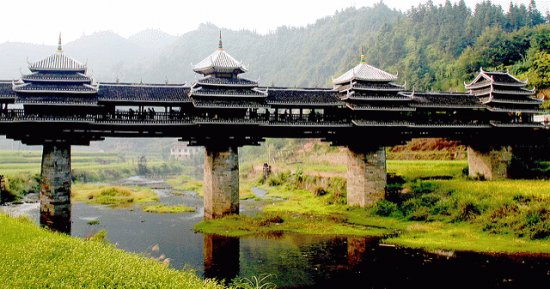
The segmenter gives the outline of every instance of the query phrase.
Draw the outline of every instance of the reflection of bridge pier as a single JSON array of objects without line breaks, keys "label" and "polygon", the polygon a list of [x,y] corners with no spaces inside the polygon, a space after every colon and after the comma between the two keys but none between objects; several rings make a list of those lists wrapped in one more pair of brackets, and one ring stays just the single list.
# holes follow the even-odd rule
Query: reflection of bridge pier
[{"label": "reflection of bridge pier", "polygon": [[53,143],[44,143],[43,148],[40,183],[40,224],[53,230],[70,233],[71,227],[71,205],[70,201],[71,189],[71,145],[67,143]]},{"label": "reflection of bridge pier", "polygon": [[214,235],[204,235],[204,277],[207,278],[217,278],[216,279],[229,281],[235,278],[239,274],[240,268],[239,254],[240,246],[240,242],[239,238]]}]

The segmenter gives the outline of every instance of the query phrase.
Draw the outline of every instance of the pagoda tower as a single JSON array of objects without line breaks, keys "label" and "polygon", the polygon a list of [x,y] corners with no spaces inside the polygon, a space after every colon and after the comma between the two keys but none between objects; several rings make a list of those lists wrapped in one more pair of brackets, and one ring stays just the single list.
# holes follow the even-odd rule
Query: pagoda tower
[{"label": "pagoda tower", "polygon": [[526,89],[527,81],[522,81],[509,74],[508,72],[487,72],[480,68],[480,72],[474,80],[468,84],[465,83],[465,88],[472,94],[478,97],[481,102],[486,105],[488,110],[493,112],[491,124],[496,127],[540,127],[541,123],[535,123],[533,119],[534,114],[545,113],[540,107],[542,100],[534,98],[535,90]]},{"label": "pagoda tower", "polygon": [[362,52],[360,63],[337,78],[333,80],[334,87],[339,93],[339,98],[344,101],[349,109],[352,122],[355,126],[370,127],[407,126],[408,115],[415,109],[409,105],[413,99],[409,96],[398,93],[404,90],[404,86],[393,83],[397,80],[397,76],[389,73],[370,65],[366,62],[364,52]]},{"label": "pagoda tower", "polygon": [[246,67],[226,52],[223,47],[221,31],[220,33],[218,49],[194,66],[193,70],[197,73],[203,76],[192,85],[189,95],[197,112],[198,122],[204,124],[212,123],[216,124],[233,123],[238,120],[245,123],[248,121],[253,124],[256,119],[258,109],[266,106],[266,102],[267,92],[259,89],[257,82],[242,78],[239,75],[247,71]]},{"label": "pagoda tower", "polygon": [[[64,115],[83,115],[97,111],[97,101],[98,85],[94,80],[87,72],[87,66],[65,55],[63,49],[60,35],[57,49],[55,53],[41,60],[29,64],[28,68],[31,73],[22,76],[20,80],[13,83],[12,89],[17,94],[16,102],[24,105],[26,114],[51,115],[61,116]],[[72,109],[67,109],[68,105]]]}]

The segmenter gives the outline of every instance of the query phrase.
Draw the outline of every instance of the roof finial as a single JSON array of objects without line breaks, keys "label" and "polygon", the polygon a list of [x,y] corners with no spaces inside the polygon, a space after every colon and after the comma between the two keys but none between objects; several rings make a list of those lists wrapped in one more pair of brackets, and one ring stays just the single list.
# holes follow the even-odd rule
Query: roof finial
[{"label": "roof finial", "polygon": [[63,52],[62,45],[61,32],[59,33],[58,46],[57,51],[58,53],[62,53]]},{"label": "roof finial", "polygon": [[361,61],[360,63],[362,64],[366,64],[365,53],[364,47],[362,45],[361,50]]},{"label": "roof finial", "polygon": [[219,36],[219,48],[220,50],[223,49],[222,38],[222,34],[220,29]]}]

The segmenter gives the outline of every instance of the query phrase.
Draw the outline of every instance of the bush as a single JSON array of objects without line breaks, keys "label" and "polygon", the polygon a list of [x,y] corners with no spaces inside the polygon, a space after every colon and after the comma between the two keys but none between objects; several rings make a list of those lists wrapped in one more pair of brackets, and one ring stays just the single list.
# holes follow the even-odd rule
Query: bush
[{"label": "bush", "polygon": [[380,216],[385,216],[385,217],[389,216],[398,212],[398,208],[397,204],[394,203],[387,200],[380,200],[376,205],[375,213]]},{"label": "bush", "polygon": [[409,220],[418,221],[427,221],[430,214],[429,209],[426,207],[419,207],[407,216]]},{"label": "bush", "polygon": [[459,204],[459,209],[458,213],[455,217],[455,221],[469,221],[474,219],[481,214],[481,210],[479,206],[471,200],[467,200],[462,202]]},{"label": "bush", "polygon": [[327,190],[326,192],[325,189],[321,186],[317,186],[316,188],[315,186],[314,192],[313,192],[315,196],[323,196],[327,194]]}]

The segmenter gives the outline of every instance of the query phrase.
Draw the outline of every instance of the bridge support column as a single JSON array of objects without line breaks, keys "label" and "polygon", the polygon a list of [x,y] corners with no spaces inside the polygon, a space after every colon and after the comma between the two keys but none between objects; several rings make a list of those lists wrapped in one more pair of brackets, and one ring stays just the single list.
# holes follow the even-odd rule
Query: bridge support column
[{"label": "bridge support column", "polygon": [[510,166],[512,161],[512,150],[510,146],[500,146],[478,145],[468,146],[468,161],[469,177],[482,178],[489,180],[503,179],[508,178]]},{"label": "bridge support column", "polygon": [[348,146],[347,197],[347,203],[351,206],[367,207],[375,204],[380,200],[384,199],[387,179],[386,170],[386,155],[384,147],[368,148],[361,148],[353,146]]},{"label": "bridge support column", "polygon": [[71,227],[71,205],[70,201],[71,189],[71,148],[70,144],[64,143],[45,143],[43,147],[40,184],[40,221],[41,225],[60,232],[70,233]]},{"label": "bridge support column", "polygon": [[239,176],[238,147],[232,146],[222,148],[214,146],[206,146],[204,169],[204,215],[206,219],[212,219],[224,216],[230,214],[239,214]]}]

